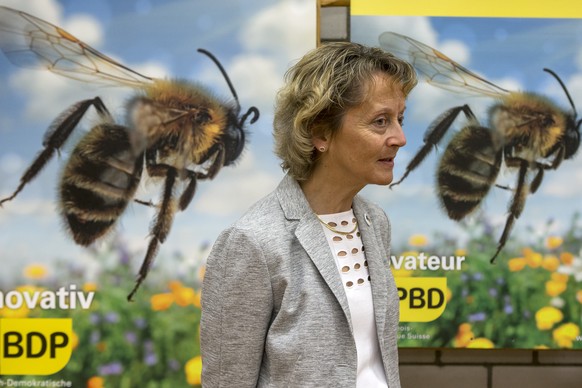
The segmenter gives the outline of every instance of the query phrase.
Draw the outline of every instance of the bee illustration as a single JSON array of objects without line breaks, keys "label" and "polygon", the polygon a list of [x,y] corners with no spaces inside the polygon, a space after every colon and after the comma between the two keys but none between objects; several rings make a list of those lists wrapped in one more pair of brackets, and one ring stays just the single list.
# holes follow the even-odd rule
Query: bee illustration
[{"label": "bee illustration", "polygon": [[[241,154],[245,145],[245,123],[251,114],[250,123],[254,123],[259,117],[259,110],[254,106],[241,116],[241,109],[237,95],[226,72],[216,58],[206,50],[198,49],[214,62],[224,77],[234,98],[234,102],[225,102],[216,98],[202,86],[188,81],[157,79],[142,75],[94,49],[59,27],[26,13],[6,7],[0,7],[0,48],[11,62],[20,66],[40,67],[63,76],[83,81],[133,87],[138,91],[126,104],[126,124],[117,124],[100,98],[87,99],[74,104],[55,119],[44,135],[43,148],[22,176],[14,193],[0,201],[0,206],[16,197],[26,184],[34,179],[70,136],[91,106],[98,112],[99,123],[90,129],[75,146],[62,172],[59,185],[59,209],[69,234],[78,245],[87,246],[111,231],[130,201],[156,207],[156,214],[150,227],[150,238],[147,250],[134,287],[128,296],[130,300],[146,277],[160,245],[165,241],[170,231],[175,212],[185,210],[193,199],[198,180],[213,179],[223,166],[232,165]],[[142,173],[162,185],[160,202],[156,205],[134,198]]]},{"label": "bee illustration", "polygon": [[[444,89],[469,95],[494,97],[497,101],[488,109],[488,126],[481,125],[468,105],[454,107],[444,112],[430,124],[424,136],[424,144],[409,163],[402,178],[390,186],[398,185],[416,168],[442,139],[458,116],[463,113],[468,121],[460,131],[454,135],[441,157],[437,170],[438,195],[448,215],[453,220],[458,221],[475,211],[493,186],[512,191],[512,198],[509,204],[507,218],[495,252],[491,259],[492,264],[505,245],[515,222],[522,212],[528,195],[536,192],[542,182],[545,170],[556,170],[564,160],[573,158],[580,145],[580,124],[573,101],[564,83],[552,70],[544,69],[558,81],[565,93],[572,108],[571,112],[564,111],[546,97],[535,93],[508,91],[484,79],[455,62],[442,53],[409,37],[386,31],[379,39],[382,48],[408,59],[430,84]],[[502,165],[517,173],[517,180],[514,188],[495,184],[499,172]]]}]

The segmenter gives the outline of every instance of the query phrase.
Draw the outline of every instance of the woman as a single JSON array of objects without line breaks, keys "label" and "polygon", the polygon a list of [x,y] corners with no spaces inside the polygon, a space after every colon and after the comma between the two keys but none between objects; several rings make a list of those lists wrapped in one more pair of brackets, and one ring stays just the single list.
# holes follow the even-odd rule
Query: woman
[{"label": "woman", "polygon": [[398,300],[397,292],[387,261],[390,254],[390,226],[384,211],[356,195],[367,184],[387,185],[392,181],[395,154],[406,142],[402,129],[405,99],[416,83],[416,75],[410,65],[381,50],[352,43],[330,43],[311,51],[287,72],[285,85],[279,92],[275,110],[274,131],[276,151],[287,174],[275,191],[257,203],[238,221],[219,236],[208,259],[202,295],[201,343],[203,362],[203,386],[208,387],[400,387],[397,350]]}]

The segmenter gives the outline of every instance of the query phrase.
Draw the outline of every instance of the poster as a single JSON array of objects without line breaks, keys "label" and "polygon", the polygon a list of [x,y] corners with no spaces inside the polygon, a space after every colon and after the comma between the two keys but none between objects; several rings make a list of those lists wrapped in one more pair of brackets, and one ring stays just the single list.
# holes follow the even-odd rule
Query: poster
[{"label": "poster", "polygon": [[[438,196],[437,170],[450,141],[461,129],[467,120],[462,112],[439,144],[432,148],[428,157],[388,194],[380,188],[371,188],[368,194],[382,205],[391,218],[393,231],[393,255],[390,259],[401,297],[401,316],[399,343],[401,347],[564,349],[582,349],[582,151],[566,159],[557,168],[544,170],[542,182],[535,193],[528,193],[523,211],[515,223],[505,245],[492,265],[490,261],[500,240],[517,182],[516,168],[504,166],[478,209],[458,222],[450,220]],[[578,5],[570,1],[560,1],[552,3],[492,2],[486,4],[462,4],[456,1],[403,3],[351,0],[351,41],[378,46],[381,33],[389,31],[408,36],[430,47],[427,51],[434,62],[439,62],[433,48],[481,77],[507,90],[535,92],[548,98],[561,107],[565,115],[573,115],[574,109],[558,79],[542,69],[551,69],[564,83],[578,112],[582,109],[582,21]],[[489,128],[490,107],[499,101],[489,97],[475,97],[433,86],[422,80],[408,98],[404,128],[408,143],[396,158],[395,179],[402,177],[408,164],[423,145],[423,136],[434,120],[450,108],[467,104],[483,126]],[[579,133],[580,118],[578,114],[571,129]],[[532,169],[527,176],[527,182],[531,182],[536,173]]]},{"label": "poster", "polygon": [[[200,290],[204,260],[218,233],[238,218],[251,204],[276,187],[283,174],[272,151],[271,127],[273,98],[290,63],[315,46],[315,5],[311,0],[202,2],[186,0],[85,1],[51,0],[16,1],[0,0],[0,6],[16,8],[58,26],[49,35],[56,39],[56,47],[75,40],[71,35],[140,74],[155,78],[174,77],[197,82],[218,97],[228,101],[234,100],[223,75],[209,57],[197,51],[200,47],[212,53],[222,65],[238,95],[242,115],[253,106],[261,112],[257,123],[246,122],[247,138],[245,150],[233,165],[222,168],[212,181],[200,179],[193,199],[186,209],[175,214],[169,235],[158,250],[151,270],[130,303],[126,299],[133,286],[150,240],[149,228],[155,217],[156,208],[132,202],[120,216],[115,229],[102,240],[86,248],[74,244],[58,206],[60,181],[72,151],[96,121],[95,106],[91,106],[65,145],[12,200],[4,202],[0,210],[0,336],[0,386],[125,387],[183,387],[200,385],[201,361],[199,355]],[[136,93],[132,87],[81,82],[43,70],[15,66],[2,53],[0,63],[0,198],[8,198],[16,189],[23,173],[42,149],[46,131],[60,114],[77,102],[99,96],[117,124],[123,125],[127,109],[124,104]],[[135,199],[159,202],[164,182],[140,180]],[[17,30],[31,27],[16,13],[0,11],[4,23],[15,23]],[[78,63],[89,55],[73,48]],[[47,34],[39,38],[46,43]]]}]

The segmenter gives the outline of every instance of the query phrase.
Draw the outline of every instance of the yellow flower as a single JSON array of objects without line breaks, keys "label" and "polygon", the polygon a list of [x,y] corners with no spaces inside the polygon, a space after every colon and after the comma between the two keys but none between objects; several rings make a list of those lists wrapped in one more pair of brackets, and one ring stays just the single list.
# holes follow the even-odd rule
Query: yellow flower
[{"label": "yellow flower", "polygon": [[551,250],[556,249],[561,246],[563,242],[563,238],[562,238],[558,236],[548,236],[545,243],[546,247]]},{"label": "yellow flower", "polygon": [[23,269],[23,276],[28,279],[35,280],[41,280],[47,277],[48,275],[48,269],[45,265],[41,264],[30,264]]},{"label": "yellow flower", "polygon": [[548,349],[550,348],[546,345],[537,345],[533,348],[536,349]]},{"label": "yellow flower", "polygon": [[26,305],[24,302],[20,307],[16,309],[12,309],[7,307],[4,307],[0,308],[0,316],[4,317],[5,318],[26,318],[30,312],[30,310]]},{"label": "yellow flower", "polygon": [[202,360],[201,356],[197,356],[186,362],[185,367],[186,378],[189,385],[201,385]]},{"label": "yellow flower", "polygon": [[580,329],[576,324],[572,323],[566,323],[556,328],[553,332],[553,338],[556,343],[563,348],[572,348],[573,340],[577,338],[580,334]]},{"label": "yellow flower", "polygon": [[567,283],[556,281],[551,280],[546,282],[545,286],[546,292],[547,295],[551,297],[555,297],[561,294],[565,291],[567,287]]},{"label": "yellow flower", "polygon": [[455,256],[466,256],[467,254],[467,250],[465,249],[459,248],[455,250]]},{"label": "yellow flower", "polygon": [[194,303],[196,297],[196,293],[194,289],[189,287],[183,287],[174,291],[173,290],[174,299],[176,304],[183,307]]},{"label": "yellow flower", "polygon": [[415,234],[411,236],[410,237],[408,241],[409,245],[415,247],[423,247],[427,245],[428,245],[428,239],[425,235],[421,234]]},{"label": "yellow flower", "polygon": [[168,309],[174,301],[174,295],[171,293],[160,293],[152,296],[150,300],[152,310],[156,311],[160,311]]},{"label": "yellow flower", "polygon": [[555,307],[548,306],[542,308],[536,312],[535,316],[537,328],[540,330],[548,330],[552,328],[556,323],[560,322],[563,318],[563,313]]},{"label": "yellow flower", "polygon": [[572,265],[574,260],[574,256],[572,253],[568,252],[562,252],[560,255],[560,259],[563,264],[566,265]]},{"label": "yellow flower", "polygon": [[542,262],[542,268],[552,272],[556,271],[560,265],[560,262],[558,258],[554,255],[549,255],[545,256]]},{"label": "yellow flower", "polygon": [[467,348],[491,349],[495,347],[493,343],[493,342],[486,338],[480,337],[479,337],[470,342],[467,346]]},{"label": "yellow flower", "polygon": [[519,257],[517,258],[513,258],[508,261],[508,267],[511,272],[515,272],[520,271],[524,269],[526,265],[526,261],[524,257]]},{"label": "yellow flower", "polygon": [[524,255],[524,257],[528,265],[532,268],[538,268],[541,264],[542,260],[542,256],[540,253],[536,252],[529,248],[525,248],[523,251]]},{"label": "yellow flower", "polygon": [[104,378],[99,376],[92,376],[87,382],[87,388],[104,388]]},{"label": "yellow flower", "polygon": [[96,291],[98,289],[98,285],[94,282],[87,282],[83,284],[82,290],[87,293]]},{"label": "yellow flower", "polygon": [[582,304],[582,290],[578,290],[576,293],[576,298],[578,302]]}]

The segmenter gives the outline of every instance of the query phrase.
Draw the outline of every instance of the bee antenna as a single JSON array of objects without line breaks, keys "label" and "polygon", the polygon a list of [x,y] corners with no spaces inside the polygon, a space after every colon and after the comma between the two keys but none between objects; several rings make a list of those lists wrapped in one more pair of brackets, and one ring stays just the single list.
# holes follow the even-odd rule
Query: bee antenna
[{"label": "bee antenna", "polygon": [[197,51],[206,55],[207,56],[214,62],[221,72],[227,83],[237,103],[238,109],[240,112],[240,104],[238,98],[238,96],[231,82],[231,81],[223,67],[216,57],[211,53],[205,49],[199,48]]},{"label": "bee antenna", "polygon": [[254,107],[249,108],[247,112],[241,118],[239,123],[239,127],[242,127],[246,120],[250,114],[254,114],[251,120],[250,121],[251,124],[255,123],[258,119],[260,114],[258,109],[257,108],[253,106]]},{"label": "bee antenna", "polygon": [[567,89],[565,85],[561,79],[555,72],[550,69],[546,68],[542,69],[547,72],[553,76],[559,83],[562,87],[572,107],[574,112],[574,116],[577,117],[576,107],[575,106],[570,94]]}]

